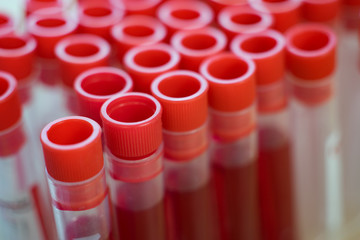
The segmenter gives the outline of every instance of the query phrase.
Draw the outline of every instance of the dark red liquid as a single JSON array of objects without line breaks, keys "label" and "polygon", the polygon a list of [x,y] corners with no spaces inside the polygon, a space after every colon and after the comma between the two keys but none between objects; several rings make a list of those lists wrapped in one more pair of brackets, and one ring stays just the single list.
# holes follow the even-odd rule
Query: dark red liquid
[{"label": "dark red liquid", "polygon": [[257,166],[256,161],[252,161],[252,162],[242,167],[224,168],[220,166],[213,165],[213,170],[220,220],[222,240],[256,240],[260,239],[260,232],[259,207],[257,177]]},{"label": "dark red liquid", "polygon": [[[284,139],[275,131],[265,130],[267,131],[260,131],[259,140],[260,140],[259,161],[259,186],[260,196],[261,214],[263,239],[270,240],[291,240],[295,239],[294,213],[293,204],[292,181],[291,156],[289,143],[286,140],[275,148],[267,146],[278,142],[279,138]],[[263,141],[272,141],[267,143]]]},{"label": "dark red liquid", "polygon": [[216,220],[215,204],[212,191],[210,184],[206,184],[198,189],[187,192],[182,192],[166,191],[166,210],[169,240],[199,240],[203,239],[210,240],[218,240],[218,228]]},{"label": "dark red liquid", "polygon": [[116,215],[120,240],[165,240],[165,232],[164,207],[162,201],[149,209],[138,211],[132,211],[116,207]]}]

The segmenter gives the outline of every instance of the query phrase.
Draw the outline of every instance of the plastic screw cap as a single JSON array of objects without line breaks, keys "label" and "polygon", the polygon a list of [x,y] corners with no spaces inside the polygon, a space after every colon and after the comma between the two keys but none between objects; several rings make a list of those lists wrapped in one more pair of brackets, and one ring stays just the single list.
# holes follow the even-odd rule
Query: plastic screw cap
[{"label": "plastic screw cap", "polygon": [[255,66],[254,62],[245,58],[241,58],[231,53],[223,53],[210,57],[203,62],[200,67],[200,74],[205,77],[209,84],[209,106],[215,110],[225,112],[231,112],[243,110],[254,104],[255,98]]},{"label": "plastic screw cap", "polygon": [[20,82],[26,79],[31,75],[33,71],[34,61],[34,54],[36,47],[36,43],[35,39],[30,36],[4,35],[6,36],[0,36],[0,70],[2,70],[10,73]]},{"label": "plastic screw cap", "polygon": [[224,33],[217,29],[212,27],[207,27],[199,30],[187,31],[179,31],[172,36],[171,40],[171,44],[181,55],[181,68],[196,71],[198,71],[200,65],[203,60],[208,57],[216,54],[224,50],[227,43],[227,39]]},{"label": "plastic screw cap", "polygon": [[235,7],[226,7],[219,13],[218,18],[218,22],[220,26],[227,35],[229,39],[229,41],[239,34],[251,34],[261,32],[272,27],[274,23],[274,20],[270,13],[256,11],[256,10],[246,5]]},{"label": "plastic screw cap", "polygon": [[102,121],[100,117],[100,110],[103,103],[110,98],[116,95],[121,94],[132,91],[133,85],[131,77],[123,70],[112,67],[97,67],[88,70],[79,75],[76,80],[74,86],[79,104],[80,114],[84,116],[88,117],[94,120],[102,126]]},{"label": "plastic screw cap", "polygon": [[289,70],[294,76],[303,80],[319,80],[330,76],[335,71],[336,53],[336,49],[337,41],[335,33],[327,26],[318,24],[301,24],[290,29],[286,34],[286,56],[287,66]]},{"label": "plastic screw cap", "polygon": [[246,5],[248,0],[212,0],[208,1],[209,4],[212,8],[217,15],[222,9],[223,9],[227,7],[235,7],[243,5]]},{"label": "plastic screw cap", "polygon": [[108,65],[108,61],[110,52],[110,45],[102,38],[95,35],[89,34],[75,34],[64,38],[58,42],[55,48],[55,53],[58,60],[59,60],[63,83],[68,87],[73,88],[74,81],[79,74],[88,69],[100,66],[104,66]]},{"label": "plastic screw cap", "polygon": [[208,115],[207,106],[207,97],[208,85],[205,79],[200,75],[192,71],[182,70],[176,70],[161,75],[155,79],[151,87],[152,93],[160,102],[163,108],[163,128],[169,131],[178,132],[184,132],[193,130],[198,128],[205,124]]},{"label": "plastic screw cap", "polygon": [[14,23],[12,19],[8,15],[4,13],[0,13],[0,36],[5,35],[6,35],[10,34],[14,32]]},{"label": "plastic screw cap", "polygon": [[131,48],[136,46],[143,45],[148,45],[158,43],[164,40],[167,32],[165,26],[159,21],[155,18],[149,16],[135,15],[131,15],[133,16],[128,16],[123,19],[117,24],[112,28],[111,33],[115,43],[117,50],[117,56],[119,61],[122,62],[124,54]]},{"label": "plastic screw cap", "polygon": [[135,0],[137,1],[131,0],[121,0],[123,1],[115,0],[110,0],[111,3],[116,7],[120,8],[124,7],[127,15],[132,15],[136,14],[143,15],[151,15],[151,16],[155,15],[156,9],[161,2],[161,0]]},{"label": "plastic screw cap", "polygon": [[214,18],[212,10],[206,3],[199,1],[195,0],[193,1],[167,1],[160,5],[157,11],[157,16],[163,24],[167,26],[168,30],[168,38],[178,30],[191,30],[200,29],[210,24]]},{"label": "plastic screw cap", "polygon": [[109,41],[111,40],[111,36],[110,32],[113,25],[117,24],[122,19],[124,15],[124,11],[123,7],[114,7],[108,3],[100,2],[85,2],[79,5],[79,32],[86,33],[94,34],[100,36]]},{"label": "plastic screw cap", "polygon": [[132,160],[130,159],[142,159],[154,153],[160,146],[162,142],[162,124],[161,119],[162,109],[160,104],[155,98],[150,95],[142,93],[127,93],[111,98],[104,103],[101,109],[101,116],[103,123],[104,136],[107,147],[112,154],[119,158]]},{"label": "plastic screw cap", "polygon": [[337,19],[335,18],[339,15],[340,7],[340,0],[325,0],[321,1],[315,0],[303,0],[302,3],[302,14],[305,19],[309,21],[318,22],[327,22]]},{"label": "plastic screw cap", "polygon": [[274,19],[274,23],[273,28],[281,32],[284,32],[291,27],[299,23],[301,19],[301,0],[249,0],[250,5],[256,10],[260,12],[270,13]]},{"label": "plastic screw cap", "polygon": [[26,14],[29,15],[36,11],[40,10],[41,9],[55,7],[62,7],[62,1],[60,0],[26,0]]},{"label": "plastic screw cap", "polygon": [[94,121],[85,117],[75,116],[57,119],[45,126],[41,133],[41,139],[47,172],[54,180],[65,182],[77,182],[89,179],[99,173],[102,169],[104,165],[101,138],[101,127]]},{"label": "plastic screw cap", "polygon": [[158,44],[135,47],[128,51],[124,57],[124,62],[125,68],[132,78],[134,82],[134,90],[147,93],[151,93],[150,88],[152,82],[155,78],[163,73],[173,70],[178,69],[180,61],[180,56],[178,52],[170,46],[166,44],[160,43]]},{"label": "plastic screw cap", "polygon": [[76,23],[58,14],[52,15],[39,14],[33,13],[35,14],[30,15],[27,21],[29,33],[36,39],[37,43],[37,53],[40,57],[47,58],[55,58],[54,50],[57,43],[63,38],[75,32],[77,25]]}]

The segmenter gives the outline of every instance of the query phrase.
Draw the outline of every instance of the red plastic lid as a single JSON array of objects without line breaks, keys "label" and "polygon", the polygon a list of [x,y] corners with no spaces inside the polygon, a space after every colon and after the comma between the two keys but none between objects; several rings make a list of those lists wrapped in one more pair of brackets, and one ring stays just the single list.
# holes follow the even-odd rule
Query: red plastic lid
[{"label": "red plastic lid", "polygon": [[216,55],[209,58],[202,63],[200,67],[200,72],[207,80],[209,84],[209,106],[215,110],[225,112],[233,112],[245,109],[254,104],[256,94],[255,85],[255,63],[251,60],[245,58],[241,58],[231,53],[222,53],[217,55]]},{"label": "red plastic lid", "polygon": [[119,8],[125,8],[127,16],[128,15],[140,14],[143,15],[154,15],[157,7],[162,1],[163,0],[110,0],[111,3],[115,6]]},{"label": "red plastic lid", "polygon": [[162,41],[166,36],[166,28],[155,18],[149,16],[135,15],[127,16],[112,28],[111,33],[114,40],[116,42],[118,59],[122,62],[124,54],[131,48],[135,46],[144,45],[148,45],[157,43]]},{"label": "red plastic lid", "polygon": [[217,15],[222,9],[223,9],[226,7],[235,7],[247,4],[248,0],[211,0],[207,2],[209,3],[209,4],[212,8]]},{"label": "red plastic lid", "polygon": [[4,71],[0,71],[0,112],[2,116],[0,119],[0,131],[6,130],[11,127],[18,122],[21,118],[21,104],[19,96],[17,90],[17,82],[15,78],[10,74]]},{"label": "red plastic lid", "polygon": [[213,27],[207,27],[199,30],[187,31],[179,31],[172,36],[171,40],[171,44],[181,55],[181,68],[196,71],[198,71],[200,65],[203,60],[208,57],[216,54],[224,50],[227,43],[227,39],[224,33],[217,29]]},{"label": "red plastic lid", "polygon": [[344,5],[346,5],[359,6],[360,4],[360,0],[343,0],[340,2]]},{"label": "red plastic lid", "polygon": [[101,108],[101,116],[103,123],[104,136],[107,147],[113,155],[119,158],[133,160],[144,158],[155,152],[160,146],[162,142],[162,126],[161,119],[162,109],[160,104],[155,98],[150,95],[142,93],[127,93],[111,98],[105,102]]},{"label": "red plastic lid", "polygon": [[336,36],[330,28],[324,25],[316,24],[301,24],[290,29],[286,34],[286,38],[287,44],[286,48],[287,66],[290,72],[296,77],[305,80],[319,80],[329,76],[334,72],[336,61],[336,49],[337,41]]},{"label": "red plastic lid", "polygon": [[270,13],[274,19],[274,23],[273,28],[281,32],[285,32],[286,30],[300,22],[301,18],[301,6],[302,0],[250,0],[249,2],[251,6],[256,10],[260,12]]},{"label": "red plastic lid", "polygon": [[5,35],[7,36],[0,36],[0,70],[2,70],[10,73],[19,81],[23,80],[30,76],[33,71],[34,61],[34,52],[36,47],[36,43],[35,39],[29,36]]},{"label": "red plastic lid", "polygon": [[55,7],[61,7],[62,5],[62,1],[60,0],[26,0],[26,14],[28,15],[38,10],[46,8]]},{"label": "red plastic lid", "polygon": [[103,103],[110,98],[115,95],[124,93],[132,91],[133,85],[131,78],[126,72],[120,69],[112,67],[97,67],[88,70],[79,75],[76,79],[74,86],[79,104],[80,114],[84,116],[88,117],[94,120],[102,126],[102,121],[100,117],[100,110]]},{"label": "red plastic lid", "polygon": [[102,169],[104,165],[101,138],[101,127],[94,121],[85,117],[75,116],[60,118],[46,125],[42,131],[40,139],[42,144],[46,167],[48,174],[56,180],[64,182],[77,182],[89,179],[98,174]]},{"label": "red plastic lid", "polygon": [[12,19],[5,13],[0,13],[0,36],[10,34],[14,32],[14,23]]},{"label": "red plastic lid", "polygon": [[161,75],[155,79],[151,86],[152,93],[160,102],[163,108],[163,128],[166,130],[176,132],[184,132],[197,129],[205,124],[208,115],[207,102],[208,85],[205,79],[201,76],[193,71],[181,70],[176,70]]},{"label": "red plastic lid", "polygon": [[236,7],[226,7],[219,13],[218,18],[218,22],[220,26],[228,36],[229,40],[230,40],[238,34],[248,34],[261,32],[272,27],[274,20],[271,14],[264,12],[260,12],[253,9],[247,5],[243,5]]},{"label": "red plastic lid", "polygon": [[157,16],[163,24],[167,26],[169,31],[168,33],[169,37],[176,31],[181,30],[191,30],[200,29],[210,24],[214,18],[212,10],[205,2],[199,1],[193,0],[195,1],[167,1],[160,5],[157,11]]},{"label": "red plastic lid", "polygon": [[66,37],[59,41],[55,48],[55,54],[59,61],[61,70],[63,83],[68,87],[73,88],[74,81],[79,74],[88,69],[100,66],[104,66],[108,65],[108,61],[110,52],[110,45],[102,38],[95,35],[89,34],[74,34]]},{"label": "red plastic lid", "polygon": [[340,0],[321,0],[323,1],[315,0],[302,0],[302,14],[305,19],[309,21],[318,22],[327,22],[333,20],[339,15],[340,9]]},{"label": "red plastic lid", "polygon": [[76,23],[58,14],[51,15],[37,14],[36,13],[29,16],[27,20],[28,27],[28,31],[33,35],[37,42],[37,53],[40,57],[47,58],[55,58],[55,52],[54,54],[55,45],[63,38],[75,32],[77,25]]},{"label": "red plastic lid", "polygon": [[85,2],[80,4],[79,11],[79,31],[85,33],[89,33],[97,35],[102,37],[109,41],[111,40],[111,36],[110,32],[113,25],[117,24],[122,19],[124,15],[124,11],[123,7],[121,8],[115,7],[105,2]]},{"label": "red plastic lid", "polygon": [[256,81],[258,85],[265,85],[284,80],[285,66],[285,40],[281,33],[274,30],[268,30],[261,33],[249,35],[239,35],[232,41],[231,45],[231,49],[234,54],[240,57],[244,57],[252,59],[256,65]]},{"label": "red plastic lid", "polygon": [[130,74],[134,82],[134,90],[147,93],[150,93],[150,87],[153,80],[158,76],[163,73],[173,70],[177,69],[180,61],[180,56],[178,52],[170,46],[166,44],[160,43],[159,44],[135,47],[128,51],[124,57],[124,63],[126,71]]}]

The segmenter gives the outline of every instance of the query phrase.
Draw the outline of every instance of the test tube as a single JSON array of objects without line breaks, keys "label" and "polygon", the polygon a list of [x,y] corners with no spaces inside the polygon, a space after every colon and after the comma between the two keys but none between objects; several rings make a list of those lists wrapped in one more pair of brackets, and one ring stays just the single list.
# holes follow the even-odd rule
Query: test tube
[{"label": "test tube", "polygon": [[229,240],[232,239],[250,239],[257,240],[261,238],[257,176],[257,136],[256,132],[255,81],[255,66],[254,62],[245,58],[240,58],[231,53],[226,52],[208,58],[200,65],[200,72],[209,83],[210,126],[212,138],[211,161],[220,219],[221,239]]},{"label": "test tube", "polygon": [[338,130],[336,108],[334,100],[334,77],[337,39],[335,35],[331,29],[324,25],[314,24],[302,24],[290,29],[286,35],[286,52],[289,76],[289,83],[291,91],[290,106],[291,122],[293,141],[294,167],[296,214],[296,218],[298,229],[299,239],[313,239],[325,234],[327,239],[334,237],[342,222],[341,195],[340,189],[341,181],[340,173],[341,169],[341,157],[340,138]]},{"label": "test tube", "polygon": [[150,240],[155,239],[162,240],[166,239],[165,230],[165,219],[163,202],[164,194],[163,169],[162,156],[163,158],[163,150],[161,126],[161,117],[162,109],[160,103],[150,95],[142,93],[126,93],[121,95],[112,97],[104,103],[101,109],[105,142],[105,150],[111,195],[112,204],[115,210],[116,225],[120,240]]},{"label": "test tube", "polygon": [[263,238],[266,239],[286,239],[291,240],[296,238],[295,227],[293,183],[293,169],[292,164],[288,104],[288,93],[285,84],[285,39],[278,31],[272,30],[263,31],[265,32],[249,35],[242,35],[234,38],[231,45],[232,52],[238,56],[252,59],[256,65],[257,98],[259,155],[258,162],[258,170],[260,202]]},{"label": "test tube", "polygon": [[151,87],[152,93],[159,101],[163,108],[163,116],[162,114],[164,145],[164,165],[165,187],[166,190],[165,201],[167,221],[168,239],[178,240],[183,239],[191,240],[200,239],[214,240],[219,238],[218,224],[217,222],[214,197],[210,178],[211,174],[208,148],[209,144],[208,131],[208,116],[207,97],[208,85],[205,79],[200,75],[191,71],[180,70],[169,72],[161,75],[155,79]]},{"label": "test tube", "polygon": [[96,122],[88,118],[72,116],[58,119],[46,125],[41,133],[41,139],[46,167],[49,186],[52,199],[54,213],[59,240],[86,239],[111,239],[111,219],[108,192],[106,181],[101,139],[101,128]]},{"label": "test tube", "polygon": [[19,239],[53,239],[55,233],[52,225],[53,221],[53,217],[50,211],[50,200],[46,194],[46,187],[43,183],[44,174],[38,169],[39,162],[36,162],[32,143],[27,136],[22,119],[21,104],[17,90],[17,83],[14,77],[8,73],[0,71],[0,163],[0,239],[16,240]]}]

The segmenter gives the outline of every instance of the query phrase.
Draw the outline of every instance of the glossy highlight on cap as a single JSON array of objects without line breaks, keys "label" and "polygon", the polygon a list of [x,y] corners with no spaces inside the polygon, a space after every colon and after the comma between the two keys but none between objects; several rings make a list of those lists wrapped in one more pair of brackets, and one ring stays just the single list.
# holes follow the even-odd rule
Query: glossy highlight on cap
[{"label": "glossy highlight on cap", "polygon": [[215,110],[225,112],[231,112],[243,110],[253,104],[255,100],[255,63],[251,60],[245,58],[241,58],[231,53],[226,52],[210,57],[203,62],[200,67],[200,74],[209,82],[209,106]]},{"label": "glossy highlight on cap", "polygon": [[96,122],[88,118],[77,116],[72,116],[70,117],[60,118],[50,123],[43,128],[40,138],[43,148],[43,150],[47,172],[51,177],[58,181],[67,182],[78,182],[87,180],[98,174],[102,169],[104,165],[101,140],[101,128]]},{"label": "glossy highlight on cap", "polygon": [[336,49],[337,41],[335,33],[327,26],[318,24],[301,24],[290,29],[285,35],[287,43],[286,48],[286,58],[288,70],[296,77],[305,80],[313,80],[322,79],[329,76],[334,73],[336,61]]},{"label": "glossy highlight on cap", "polygon": [[86,70],[90,68],[101,66],[107,66],[110,52],[110,45],[102,38],[95,35],[89,34],[75,34],[70,36],[66,37],[59,41],[55,48],[55,54],[59,61],[61,70],[63,83],[68,87],[72,88],[76,77],[81,73]]},{"label": "glossy highlight on cap", "polygon": [[133,85],[131,77],[124,71],[120,69],[112,67],[97,67],[88,70],[79,75],[76,80],[74,86],[79,104],[80,114],[84,116],[88,117],[96,121],[100,125],[102,125],[102,121],[100,117],[100,110],[103,103],[110,98],[116,95],[132,91]]},{"label": "glossy highlight on cap", "polygon": [[161,121],[162,108],[160,104],[155,98],[150,95],[142,93],[127,93],[113,97],[106,101],[101,108],[101,116],[103,123],[104,136],[107,147],[112,154],[119,158],[127,160],[132,160],[144,158],[155,152],[160,146],[162,142]]},{"label": "glossy highlight on cap", "polygon": [[186,31],[179,31],[175,33],[171,39],[171,44],[181,55],[181,68],[196,71],[198,71],[199,67],[201,63],[206,57],[217,54],[225,49],[227,43],[227,39],[224,33],[217,29],[213,27],[207,27],[198,30]]},{"label": "glossy highlight on cap", "polygon": [[207,99],[208,85],[205,79],[200,75],[193,71],[181,70],[166,72],[155,79],[151,86],[152,93],[161,104],[163,108],[163,129],[170,131],[179,132],[190,131],[198,128],[205,124],[208,112],[207,109]]},{"label": "glossy highlight on cap", "polygon": [[263,85],[270,84],[276,82],[282,81],[284,77],[285,69],[285,40],[281,33],[274,30],[268,30],[263,32],[255,34],[249,35],[239,35],[232,41],[231,45],[231,49],[234,54],[240,57],[244,57],[252,59],[256,65],[256,80],[258,85]]}]

